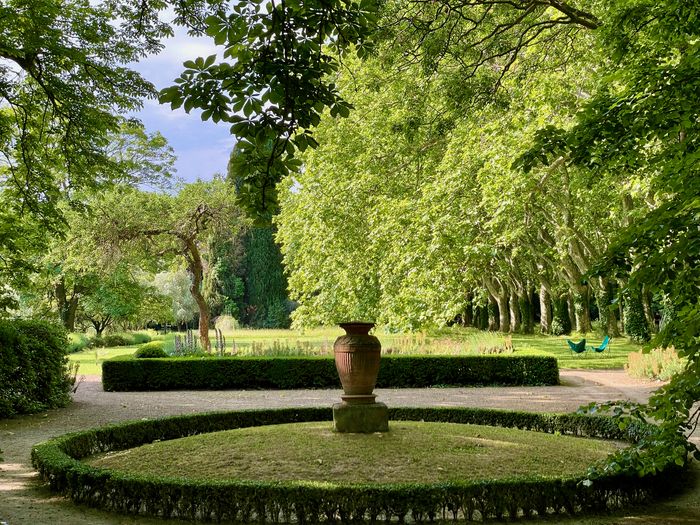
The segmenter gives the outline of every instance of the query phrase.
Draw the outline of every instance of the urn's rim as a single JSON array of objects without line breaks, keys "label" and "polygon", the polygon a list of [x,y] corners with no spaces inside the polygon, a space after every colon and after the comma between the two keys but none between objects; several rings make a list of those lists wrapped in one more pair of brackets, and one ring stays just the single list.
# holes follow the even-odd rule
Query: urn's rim
[{"label": "urn's rim", "polygon": [[349,335],[350,331],[354,329],[360,331],[360,333],[368,334],[369,330],[370,330],[375,326],[375,322],[357,321],[349,321],[347,322],[339,323],[339,326],[345,330]]}]

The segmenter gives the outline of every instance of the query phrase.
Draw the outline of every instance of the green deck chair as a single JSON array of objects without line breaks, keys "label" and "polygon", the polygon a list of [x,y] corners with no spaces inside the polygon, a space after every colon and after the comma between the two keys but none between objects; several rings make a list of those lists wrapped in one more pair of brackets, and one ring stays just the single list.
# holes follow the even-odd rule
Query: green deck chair
[{"label": "green deck chair", "polygon": [[572,352],[572,354],[581,354],[585,352],[586,348],[586,340],[585,338],[580,341],[581,342],[575,343],[567,338],[567,342],[569,346],[569,347]]},{"label": "green deck chair", "polygon": [[591,345],[590,350],[595,352],[597,353],[601,353],[605,351],[608,347],[611,340],[608,336],[606,336],[601,344],[597,347],[592,346]]}]

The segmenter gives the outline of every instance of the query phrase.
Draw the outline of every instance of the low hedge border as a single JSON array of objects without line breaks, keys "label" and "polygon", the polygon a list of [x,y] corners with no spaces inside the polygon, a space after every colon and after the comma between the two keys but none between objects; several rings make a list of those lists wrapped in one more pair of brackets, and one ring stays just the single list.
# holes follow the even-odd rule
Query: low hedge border
[{"label": "low hedge border", "polygon": [[[301,523],[403,522],[407,516],[417,522],[432,522],[444,520],[466,521],[598,512],[647,501],[678,486],[677,469],[643,477],[621,474],[609,475],[589,482],[583,478],[545,478],[531,477],[435,484],[346,484],[302,482],[199,481],[179,478],[126,474],[88,466],[79,459],[98,453],[125,449],[152,442],[223,430],[261,425],[332,420],[331,408],[298,408],[210,413],[131,422],[64,435],[32,447],[32,463],[52,490],[63,493],[76,502],[124,513],[207,521],[223,521],[269,523],[292,522]],[[418,420],[496,425],[554,433],[634,441],[646,429],[637,427],[633,432],[623,433],[609,418],[574,414],[545,414],[466,408],[390,408],[391,420]]]},{"label": "low hedge border", "polygon": [[[120,356],[105,361],[102,366],[104,391],[137,391],[191,389],[283,389],[340,388],[340,383],[333,359],[318,357],[195,357],[158,359],[135,359],[130,356]],[[376,387],[385,388],[421,388],[435,386],[520,385],[555,385],[560,381],[556,358],[544,356],[469,355],[465,356],[383,356]]]}]

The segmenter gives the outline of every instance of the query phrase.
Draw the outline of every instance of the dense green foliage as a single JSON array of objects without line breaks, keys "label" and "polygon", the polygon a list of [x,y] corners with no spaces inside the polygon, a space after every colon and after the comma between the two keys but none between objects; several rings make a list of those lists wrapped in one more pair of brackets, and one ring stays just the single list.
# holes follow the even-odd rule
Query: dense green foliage
[{"label": "dense green foliage", "polygon": [[[334,322],[343,318],[370,318],[402,329],[467,320],[466,310],[488,306],[498,331],[532,331],[535,312],[534,290],[544,297],[538,315],[551,321],[551,302],[571,309],[571,325],[580,332],[591,332],[590,304],[597,301],[607,313],[609,278],[581,280],[626,218],[620,205],[625,188],[613,181],[591,187],[585,170],[541,169],[533,176],[511,167],[514,156],[526,151],[543,120],[568,125],[585,99],[581,91],[590,88],[591,59],[575,54],[580,69],[556,68],[552,71],[524,75],[540,55],[525,56],[518,77],[505,81],[497,101],[466,112],[445,89],[442,70],[425,77],[416,65],[385,79],[385,69],[399,60],[390,48],[375,61],[346,62],[352,73],[340,78],[341,90],[358,109],[340,123],[326,116],[315,132],[321,146],[304,156],[305,170],[288,181],[287,191],[280,194],[282,209],[276,222],[289,276],[291,298],[301,303],[293,318],[300,325]],[[557,316],[557,331],[568,332],[564,316]],[[615,336],[617,325],[613,315],[605,329]],[[576,40],[577,47],[591,44],[583,35]]]},{"label": "dense green foliage", "polygon": [[193,108],[202,108],[202,118],[226,122],[238,139],[231,161],[238,183],[239,202],[249,210],[268,220],[276,208],[276,182],[302,165],[294,154],[316,144],[311,129],[318,124],[322,112],[327,106],[333,114],[349,115],[349,104],[340,98],[331,76],[340,66],[340,57],[353,43],[362,55],[364,42],[376,22],[375,1],[335,0],[324,4],[259,0],[237,0],[226,6],[216,6],[198,29],[210,35],[218,45],[224,46],[224,61],[218,61],[216,55],[184,62],[186,69],[176,81],[176,85],[160,92],[160,100],[176,108],[182,106],[188,112]]},{"label": "dense green foliage", "polygon": [[45,409],[65,406],[70,400],[69,394],[72,384],[68,373],[66,357],[68,342],[65,332],[59,326],[39,321],[16,321],[0,320],[0,419],[18,414],[30,413]]},{"label": "dense green foliage", "polygon": [[[155,96],[154,87],[126,65],[162,48],[161,39],[171,33],[170,27],[158,21],[157,11],[164,8],[164,2],[136,5],[132,2],[90,2],[86,0],[7,0],[0,5],[0,179],[0,255],[4,261],[0,269],[4,283],[20,284],[35,267],[30,256],[45,250],[49,234],[64,230],[62,202],[66,200],[80,208],[83,190],[95,190],[116,182],[145,182],[144,166],[135,166],[128,156],[115,155],[115,150],[127,152],[129,144],[116,138],[125,126],[124,114],[141,107],[144,98]],[[10,304],[12,298],[3,288],[1,300]]]},{"label": "dense green foliage", "polygon": [[[610,59],[603,64],[601,86],[586,103],[571,128],[545,128],[538,134],[536,144],[519,162],[527,169],[542,163],[550,166],[554,158],[564,158],[569,166],[588,171],[592,185],[612,179],[624,181],[631,185],[630,202],[637,210],[633,219],[620,231],[593,273],[599,275],[612,275],[628,280],[625,293],[634,296],[644,289],[654,293],[661,303],[673,305],[674,314],[666,319],[656,341],[660,345],[674,345],[680,356],[687,359],[686,369],[654,394],[647,405],[612,404],[623,425],[632,420],[659,420],[662,431],[658,439],[642,443],[636,448],[619,455],[609,468],[635,468],[642,472],[654,471],[668,463],[683,463],[688,452],[693,451],[698,459],[700,452],[684,436],[700,422],[700,410],[692,408],[700,395],[700,232],[697,227],[700,210],[700,178],[697,173],[700,138],[700,24],[700,7],[697,3],[672,0],[653,2],[641,0],[600,4],[608,24],[601,29],[600,47]],[[646,339],[647,335],[640,325],[641,312],[637,308],[627,315],[639,339]]]},{"label": "dense green foliage", "polygon": [[641,302],[638,293],[628,293],[624,304],[623,317],[625,331],[631,340],[640,344],[648,342],[650,338],[650,331],[646,320]]},{"label": "dense green foliage", "polygon": [[[669,311],[656,342],[675,346],[688,365],[644,407],[617,405],[625,418],[662,420],[662,435],[622,454],[615,465],[647,472],[684,461],[689,450],[700,454],[683,436],[700,422],[694,402],[700,399],[700,259],[698,148],[700,141],[700,7],[684,0],[596,0],[581,8],[556,0],[536,2],[391,0],[386,2],[341,0],[322,3],[285,1],[167,2],[9,0],[0,7],[0,278],[0,308],[16,305],[36,266],[46,266],[60,319],[72,327],[79,284],[100,277],[84,309],[101,327],[107,317],[127,316],[134,289],[103,281],[104,276],[60,256],[41,262],[50,234],[63,230],[69,209],[88,205],[85,193],[121,181],[133,183],[143,179],[133,155],[120,155],[136,143],[159,146],[136,128],[135,142],[123,141],[123,114],[138,107],[153,87],[123,65],[159,49],[170,28],[158,20],[159,11],[172,4],[178,22],[224,46],[223,61],[215,55],[188,61],[176,85],[161,92],[161,100],[177,107],[204,109],[202,118],[225,122],[238,138],[230,169],[240,204],[266,222],[282,203],[277,225],[293,298],[301,303],[294,320],[301,324],[334,323],[340,319],[367,318],[401,329],[460,321],[503,331],[530,331],[537,315],[543,331],[569,332],[591,332],[591,313],[596,312],[608,335],[617,336],[619,318],[636,340],[646,340],[656,329],[654,317],[662,304]],[[189,207],[201,184],[181,199],[163,195],[136,198],[105,224],[124,227],[111,239],[168,238],[158,249],[178,249],[192,275],[203,345],[207,349],[209,306],[203,294],[202,242],[191,233],[204,228],[213,208]],[[275,296],[266,300],[264,318],[281,318],[281,302]],[[164,227],[149,225],[173,218],[174,201],[191,212]],[[158,177],[169,159],[152,164]]]},{"label": "dense green foliage", "polygon": [[[632,338],[646,342],[654,331],[658,304],[676,305],[656,342],[674,345],[688,361],[687,369],[656,394],[648,407],[617,406],[626,417],[663,420],[663,436],[622,454],[611,468],[658,469],[667,462],[684,463],[687,452],[697,450],[683,435],[698,425],[700,411],[691,409],[700,396],[700,335],[698,206],[699,82],[698,7],[694,2],[629,0],[591,2],[592,25],[574,23],[595,30],[563,34],[541,33],[512,62],[500,56],[483,62],[460,91],[459,73],[485,45],[479,38],[494,21],[479,1],[461,6],[481,22],[473,24],[456,20],[465,11],[413,6],[423,14],[435,14],[434,23],[414,27],[413,64],[406,65],[399,40],[379,49],[378,59],[358,66],[348,61],[349,74],[339,78],[340,91],[358,110],[343,123],[322,118],[316,137],[321,146],[304,157],[305,171],[289,181],[277,226],[290,276],[291,297],[302,304],[295,315],[298,323],[332,322],[336,316],[368,317],[403,328],[466,318],[465,297],[494,309],[489,325],[516,332],[533,309],[519,307],[539,288],[541,329],[567,334],[570,327],[584,333],[591,331],[591,312],[596,311],[608,335],[617,336],[619,318]],[[490,86],[495,72],[501,89],[488,98],[474,88],[475,82]],[[384,70],[398,61],[402,66],[387,80]],[[558,313],[549,325],[551,302]],[[526,32],[527,15],[516,25]],[[469,35],[462,43],[454,35]]]},{"label": "dense green foliage", "polygon": [[[526,516],[599,511],[645,501],[676,486],[681,478],[675,468],[644,477],[622,474],[611,474],[588,481],[579,478],[553,479],[538,477],[522,477],[499,481],[456,482],[437,484],[317,484],[298,482],[205,481],[127,474],[88,466],[79,459],[100,452],[122,450],[152,442],[241,427],[311,421],[330,421],[331,408],[302,408],[201,414],[127,423],[65,435],[33,447],[32,463],[52,489],[65,494],[78,503],[85,503],[123,512],[203,520],[315,523],[325,522],[388,521],[410,517],[418,523],[460,517],[469,520]],[[390,409],[391,420],[415,420],[486,424],[584,436],[634,440],[638,436],[633,432],[621,432],[609,419],[567,414],[541,414],[462,408]]]},{"label": "dense green foliage", "polygon": [[[333,359],[318,357],[275,357],[173,358],[165,360],[136,360],[128,356],[114,358],[103,362],[102,387],[107,391],[202,389],[278,389],[339,388],[339,379]],[[552,357],[532,356],[473,355],[466,356],[383,356],[377,383],[378,388],[395,388],[445,386],[505,385],[547,385],[558,384],[559,377],[556,359]]]},{"label": "dense green foliage", "polygon": [[258,227],[250,230],[245,239],[245,249],[244,276],[245,290],[242,322],[249,326],[259,328],[287,328],[289,324],[289,319],[287,291],[287,282],[282,264],[282,258],[279,248],[274,242],[273,231],[270,227]]},{"label": "dense green foliage", "polygon": [[127,187],[121,187],[103,197],[95,206],[100,212],[93,231],[95,242],[107,260],[113,259],[112,254],[116,251],[122,252],[122,257],[146,265],[157,266],[169,263],[174,266],[184,266],[190,279],[189,291],[197,307],[201,345],[206,351],[210,350],[209,338],[210,308],[204,294],[204,278],[212,279],[211,252],[210,238],[234,238],[246,224],[233,200],[233,188],[220,177],[215,177],[210,181],[198,181],[180,186],[176,194],[153,194]]}]

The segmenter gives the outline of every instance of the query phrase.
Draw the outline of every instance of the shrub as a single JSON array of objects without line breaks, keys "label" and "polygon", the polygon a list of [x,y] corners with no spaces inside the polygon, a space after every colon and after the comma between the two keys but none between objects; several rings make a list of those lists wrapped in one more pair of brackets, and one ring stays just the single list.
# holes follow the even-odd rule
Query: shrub
[{"label": "shrub", "polygon": [[91,337],[88,342],[88,348],[101,348],[105,346],[103,338],[95,336],[96,337]]},{"label": "shrub", "polygon": [[104,345],[102,345],[106,347],[110,347],[129,346],[134,344],[134,339],[128,336],[120,334],[109,334],[103,338]]},{"label": "shrub", "polygon": [[81,351],[88,347],[90,342],[88,337],[86,335],[78,333],[73,333],[69,334],[69,340],[68,353],[76,353]]},{"label": "shrub", "polygon": [[[312,421],[329,421],[332,416],[331,408],[289,408],[285,409],[209,413],[132,422],[65,435],[36,446],[32,449],[32,463],[53,490],[67,495],[76,502],[123,512],[192,520],[268,523],[350,523],[381,522],[394,523],[435,521],[450,518],[472,521],[538,516],[608,511],[613,508],[646,501],[680,487],[684,480],[679,469],[670,468],[657,474],[639,475],[612,471],[593,479],[583,477],[549,478],[523,476],[495,481],[486,480],[429,484],[413,483],[374,484],[370,483],[310,483],[302,481],[212,481],[129,474],[89,466],[79,460],[95,453],[123,450],[144,444],[210,432],[254,426]],[[635,441],[636,433],[623,433],[609,418],[567,414],[546,414],[465,408],[390,408],[391,420],[418,420],[495,425],[553,433]]]},{"label": "shrub", "polygon": [[[280,389],[338,388],[340,383],[333,359],[322,357],[189,357],[164,360],[134,359],[130,356],[120,356],[103,362],[103,386],[106,391],[199,389]],[[497,385],[550,385],[558,383],[557,361],[554,357],[499,355],[470,355],[466,356],[386,356],[382,358],[377,384],[379,388],[408,387]]]},{"label": "shrub", "polygon": [[626,293],[623,311],[624,317],[624,328],[626,333],[631,340],[637,343],[642,344],[649,341],[651,336],[644,312],[643,307],[639,293]]},{"label": "shrub", "polygon": [[140,345],[146,343],[152,342],[152,338],[149,334],[142,332],[135,332],[128,334],[131,338],[131,344],[135,344]]},{"label": "shrub", "polygon": [[650,379],[669,380],[676,374],[682,371],[686,365],[686,361],[680,358],[674,348],[656,348],[645,354],[642,350],[628,354],[628,361],[625,367],[629,375],[633,377]]},{"label": "shrub", "polygon": [[232,315],[222,314],[216,318],[214,324],[215,328],[221,330],[225,332],[231,332],[240,328],[240,326],[238,322]]},{"label": "shrub", "polygon": [[150,342],[152,339],[149,334],[142,332],[134,332],[132,333],[127,333],[109,334],[103,337],[94,337],[90,339],[88,345],[90,348],[113,347],[128,346],[141,344]]},{"label": "shrub", "polygon": [[168,357],[168,355],[163,348],[162,342],[158,341],[154,341],[143,344],[139,347],[134,354],[134,358],[164,358]]},{"label": "shrub", "polygon": [[71,380],[67,367],[67,359],[68,339],[65,331],[59,326],[40,321],[16,321],[0,320],[0,418],[8,417],[17,414],[34,412],[48,408],[64,406],[70,401]]}]

